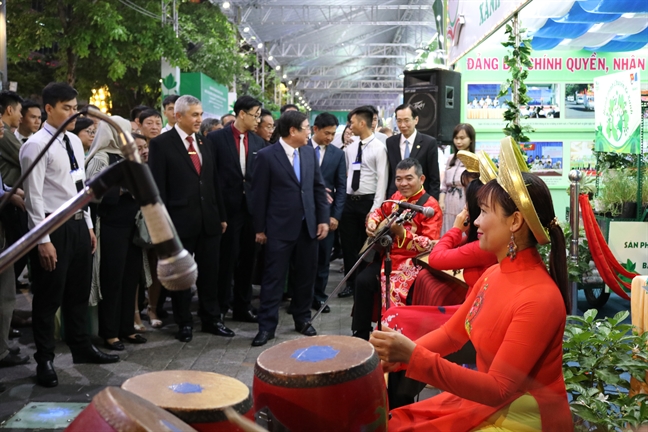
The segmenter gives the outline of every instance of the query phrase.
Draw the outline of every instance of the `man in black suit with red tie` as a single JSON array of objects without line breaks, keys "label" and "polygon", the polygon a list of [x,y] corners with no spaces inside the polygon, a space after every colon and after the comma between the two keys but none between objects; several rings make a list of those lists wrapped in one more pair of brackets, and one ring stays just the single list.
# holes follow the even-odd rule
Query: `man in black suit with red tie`
[{"label": "man in black suit with red tie", "polygon": [[417,131],[416,127],[419,119],[418,112],[411,104],[404,104],[397,107],[395,111],[397,125],[401,133],[388,138],[386,142],[389,170],[389,179],[386,193],[386,197],[391,197],[397,190],[395,182],[396,167],[400,161],[409,157],[417,159],[422,167],[425,178],[424,187],[425,191],[436,199],[439,200],[440,184],[438,157],[438,151],[436,139]]},{"label": "man in black suit with red tie", "polygon": [[277,122],[279,142],[260,150],[257,155],[252,187],[253,202],[253,216],[257,242],[265,245],[265,266],[261,286],[259,315],[259,331],[252,342],[253,346],[265,345],[269,339],[274,338],[278,320],[279,308],[289,265],[293,270],[291,274],[294,289],[291,308],[296,330],[308,336],[317,335],[315,330],[309,323],[311,316],[310,308],[313,300],[313,289],[317,268],[318,241],[327,237],[329,226],[329,209],[326,188],[323,182],[314,147],[307,145],[310,129],[307,116],[299,111],[286,111]]},{"label": "man in black suit with red tie", "polygon": [[247,322],[258,322],[251,305],[252,295],[252,267],[255,256],[255,233],[252,220],[252,197],[250,192],[255,159],[257,152],[265,146],[264,140],[254,133],[261,115],[261,102],[250,96],[241,96],[234,104],[235,121],[221,129],[207,134],[207,141],[212,143],[210,147],[215,155],[221,190],[229,223],[222,239],[221,248],[227,252],[220,255],[218,285],[224,297],[218,298],[224,314],[232,299],[230,295],[233,275],[234,277],[233,304],[233,320]]},{"label": "man in black suit with red tie", "polygon": [[[223,324],[218,300],[220,288],[217,283],[220,243],[222,234],[227,228],[226,215],[220,189],[214,154],[209,146],[205,145],[198,133],[202,119],[202,103],[194,96],[182,96],[175,103],[176,125],[169,131],[151,140],[149,146],[149,165],[169,214],[184,247],[190,254],[194,254],[198,269],[197,287],[199,300],[199,314],[202,324],[202,331],[233,338],[234,333]],[[184,343],[192,340],[193,319],[190,311],[191,291],[188,286],[186,290],[171,292],[174,318],[179,328],[176,338]]]}]

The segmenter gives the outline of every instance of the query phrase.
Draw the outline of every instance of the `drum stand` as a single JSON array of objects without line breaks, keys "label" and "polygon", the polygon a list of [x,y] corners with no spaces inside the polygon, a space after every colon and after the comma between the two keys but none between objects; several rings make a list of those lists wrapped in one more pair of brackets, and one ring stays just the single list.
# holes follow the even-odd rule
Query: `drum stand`
[{"label": "drum stand", "polygon": [[[319,316],[327,305],[330,299],[336,295],[342,288],[351,275],[356,271],[359,266],[370,254],[375,253],[374,248],[380,247],[386,249],[385,268],[385,274],[387,275],[387,265],[389,265],[389,274],[391,274],[391,259],[390,254],[393,241],[390,235],[390,229],[393,224],[401,224],[413,217],[413,213],[408,211],[398,215],[390,220],[373,238],[364,252],[336,287],[325,302],[323,302],[320,308],[308,322],[303,326],[302,334],[311,326],[313,321]],[[386,284],[387,290],[390,290],[390,280],[387,276]],[[378,327],[380,330],[380,318],[379,316]],[[387,293],[387,305],[389,301],[389,296]]]}]

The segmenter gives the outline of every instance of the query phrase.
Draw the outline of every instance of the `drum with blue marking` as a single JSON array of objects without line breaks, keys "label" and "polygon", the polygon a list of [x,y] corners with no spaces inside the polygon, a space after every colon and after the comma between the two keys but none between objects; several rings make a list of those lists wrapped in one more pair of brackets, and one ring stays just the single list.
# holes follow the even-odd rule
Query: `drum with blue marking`
[{"label": "drum with blue marking", "polygon": [[93,397],[92,401],[65,430],[69,432],[196,432],[194,429],[173,415],[154,405],[150,402],[122,389],[115,387],[108,387]]},{"label": "drum with blue marking", "polygon": [[210,372],[183,370],[169,370],[143,374],[129,379],[122,384],[122,389],[129,391],[168,411],[200,432],[237,432],[242,430],[228,421],[224,413],[224,409],[230,407],[241,415],[253,420],[253,404],[249,389],[245,384],[234,378]]},{"label": "drum with blue marking", "polygon": [[362,339],[345,336],[333,336],[327,335],[296,339],[279,344],[264,351],[257,359],[253,385],[254,409],[257,422],[272,432],[299,431],[318,432],[343,431],[347,432],[364,431],[387,431],[388,408],[385,383],[379,359],[372,345]]}]

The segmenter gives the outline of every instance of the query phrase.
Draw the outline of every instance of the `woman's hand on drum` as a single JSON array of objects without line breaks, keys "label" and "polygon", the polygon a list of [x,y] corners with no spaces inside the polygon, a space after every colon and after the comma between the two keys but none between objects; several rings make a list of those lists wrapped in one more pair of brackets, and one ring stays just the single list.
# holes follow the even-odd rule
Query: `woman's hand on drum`
[{"label": "woman's hand on drum", "polygon": [[466,208],[465,208],[456,216],[455,221],[453,227],[459,229],[463,232],[465,232],[469,229],[470,225],[470,221],[468,212]]},{"label": "woman's hand on drum", "polygon": [[373,331],[369,341],[374,347],[381,360],[390,363],[408,363],[415,348],[416,344],[404,335],[389,328],[383,325],[382,331]]}]

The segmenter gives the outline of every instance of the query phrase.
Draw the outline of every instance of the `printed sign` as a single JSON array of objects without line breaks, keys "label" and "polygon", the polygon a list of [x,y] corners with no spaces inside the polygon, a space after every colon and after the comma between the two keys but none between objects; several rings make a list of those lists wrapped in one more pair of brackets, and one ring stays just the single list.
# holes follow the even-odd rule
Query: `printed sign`
[{"label": "printed sign", "polygon": [[640,274],[648,274],[648,222],[621,222],[611,221],[609,231],[609,246],[612,253],[617,260],[629,270],[638,272]]}]

